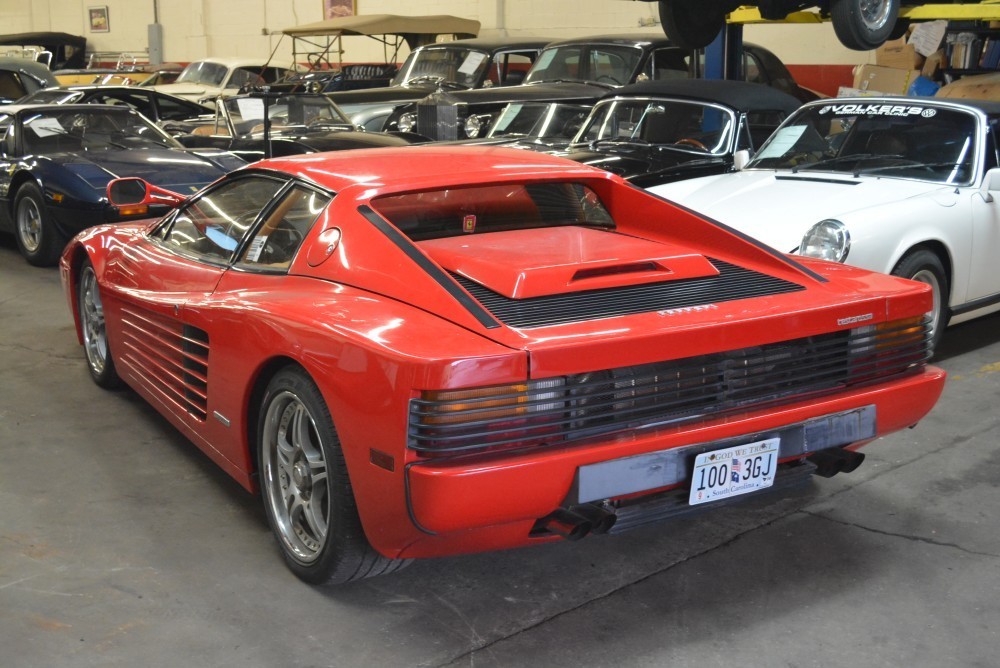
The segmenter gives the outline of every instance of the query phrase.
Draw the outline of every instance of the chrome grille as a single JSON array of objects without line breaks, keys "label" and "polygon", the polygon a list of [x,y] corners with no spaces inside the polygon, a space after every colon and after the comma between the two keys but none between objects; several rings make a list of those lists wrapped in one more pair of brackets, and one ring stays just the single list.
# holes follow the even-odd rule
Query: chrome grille
[{"label": "chrome grille", "polygon": [[150,312],[127,307],[123,311],[123,348],[119,358],[143,384],[162,399],[201,420],[207,417],[207,369],[209,349],[207,332]]},{"label": "chrome grille", "polygon": [[566,443],[627,430],[711,419],[730,413],[836,392],[848,387],[898,377],[923,366],[929,357],[929,325],[927,319],[915,319],[861,328],[703,356],[525,382],[521,385],[426,393],[410,402],[409,447],[427,456],[467,453]]}]

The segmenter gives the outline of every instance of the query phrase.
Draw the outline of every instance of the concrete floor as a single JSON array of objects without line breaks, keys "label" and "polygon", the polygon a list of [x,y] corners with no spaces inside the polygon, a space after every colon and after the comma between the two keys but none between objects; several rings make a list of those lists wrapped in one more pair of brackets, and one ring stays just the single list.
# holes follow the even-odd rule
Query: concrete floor
[{"label": "concrete floor", "polygon": [[1000,643],[1000,413],[1000,316],[950,329],[936,360],[952,374],[942,401],[923,424],[868,446],[866,463],[854,474],[818,481],[781,501],[755,499],[735,509],[582,542],[416,563],[400,573],[336,588],[313,588],[299,582],[280,562],[257,498],[249,496],[131,392],[107,393],[89,381],[55,270],[31,268],[18,257],[11,240],[0,237],[0,649],[0,664],[6,668],[104,667],[507,666],[581,667],[598,666],[997,666]]}]

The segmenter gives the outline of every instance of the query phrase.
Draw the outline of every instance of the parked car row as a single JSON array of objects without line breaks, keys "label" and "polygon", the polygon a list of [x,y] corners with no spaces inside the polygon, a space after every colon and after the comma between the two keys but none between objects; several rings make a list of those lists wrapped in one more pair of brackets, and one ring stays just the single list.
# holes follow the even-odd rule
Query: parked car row
[{"label": "parked car row", "polygon": [[1000,290],[987,271],[1000,188],[995,104],[869,98],[802,103],[772,67],[767,84],[697,80],[698,58],[660,39],[607,38],[505,48],[478,40],[417,48],[389,88],[351,91],[357,112],[375,121],[384,102],[399,102],[386,118],[397,133],[366,132],[327,95],[273,90],[230,94],[174,106],[163,91],[85,87],[37,94],[47,103],[0,107],[0,229],[12,230],[30,263],[58,264],[87,368],[97,386],[131,386],[247,490],[261,493],[268,521],[289,569],[309,583],[343,582],[402,569],[410,559],[522,546],[618,531],[739,501],[747,495],[783,490],[810,478],[854,471],[864,459],[858,448],[926,416],[941,393],[945,374],[927,363],[946,323],[1000,308]]}]

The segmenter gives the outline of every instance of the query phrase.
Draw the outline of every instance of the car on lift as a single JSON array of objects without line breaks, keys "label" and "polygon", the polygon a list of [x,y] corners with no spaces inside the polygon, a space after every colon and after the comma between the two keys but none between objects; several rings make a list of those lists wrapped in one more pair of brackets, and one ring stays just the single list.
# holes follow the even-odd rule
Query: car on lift
[{"label": "car on lift", "polygon": [[916,282],[822,261],[786,256],[600,170],[545,154],[499,147],[429,146],[301,156],[263,161],[237,171],[187,200],[128,178],[109,185],[109,199],[123,207],[171,198],[178,208],[163,219],[94,228],[74,238],[61,257],[60,272],[90,376],[102,388],[125,382],[246,489],[258,492],[285,563],[309,583],[342,582],[395,571],[412,559],[533,545],[627,529],[736,502],[770,490],[779,494],[813,476],[852,471],[865,456],[857,449],[889,432],[912,426],[931,409],[943,389],[945,373],[927,364],[929,288]]},{"label": "car on lift", "polygon": [[215,110],[211,107],[152,89],[135,86],[81,85],[75,86],[42,89],[30,94],[19,100],[17,104],[102,104],[128,107],[140,113],[148,119],[169,130],[170,123],[190,121],[211,116]]},{"label": "car on lift", "polygon": [[[434,141],[480,138],[506,104],[532,102],[562,102],[572,104],[593,104],[611,90],[638,81],[696,77],[702,70],[701,54],[677,47],[660,35],[613,35],[570,39],[549,44],[538,57],[527,74],[523,85],[515,86],[436,92],[419,101],[398,106],[386,122],[385,130],[414,133]],[[816,95],[800,88],[777,57],[762,47],[747,43],[744,48],[743,68],[748,80],[765,83],[802,99],[815,99]]]},{"label": "car on lift", "polygon": [[779,125],[801,106],[797,99],[770,87],[744,82],[694,79],[644,82],[624,87],[602,99],[594,108],[576,136],[558,155],[610,171],[641,187],[649,187],[679,180],[729,172],[741,168]]},{"label": "car on lift", "polygon": [[122,175],[140,176],[148,181],[189,195],[246,162],[224,151],[189,151],[131,108],[88,104],[82,105],[13,105],[0,107],[0,231],[14,233],[19,250],[29,263],[42,266],[55,264],[66,241],[82,229],[105,222],[131,219],[150,215],[148,207],[119,209],[109,204],[104,190],[108,182]]},{"label": "car on lift", "polygon": [[489,39],[477,38],[429,44],[411,51],[388,87],[371,88],[327,93],[357,125],[369,131],[381,131],[394,107],[407,102],[421,99],[437,90],[464,90],[514,85],[522,83],[531,65],[543,47],[553,40],[538,38],[524,39],[502,38]]},{"label": "car on lift", "polygon": [[788,119],[741,172],[658,186],[652,191],[719,220],[780,250],[835,261],[923,281],[932,287],[934,296],[933,336],[936,343],[948,325],[1000,310],[1000,276],[994,268],[1000,244],[1000,167],[997,153],[1000,104],[989,101],[888,97],[884,98],[845,98],[809,103]]},{"label": "car on lift", "polygon": [[726,15],[741,6],[756,6],[764,19],[783,20],[789,13],[818,6],[821,12],[831,18],[836,35],[842,44],[848,48],[862,51],[875,49],[888,39],[900,36],[905,32],[905,22],[897,21],[900,7],[921,5],[934,0],[658,0],[660,19],[666,35],[677,44],[693,49],[705,47],[717,37],[726,23]]},{"label": "car on lift", "polygon": [[229,151],[250,162],[269,157],[352,149],[406,146],[413,143],[412,139],[386,133],[363,132],[324,94],[262,91],[216,99],[216,113],[208,121],[171,125],[177,140],[186,147],[194,149],[214,148]]}]

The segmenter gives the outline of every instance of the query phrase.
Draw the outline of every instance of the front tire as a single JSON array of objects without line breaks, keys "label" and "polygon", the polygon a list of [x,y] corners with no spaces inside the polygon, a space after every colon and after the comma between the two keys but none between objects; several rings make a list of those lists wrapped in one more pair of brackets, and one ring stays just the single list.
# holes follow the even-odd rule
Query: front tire
[{"label": "front tire", "polygon": [[66,243],[66,239],[56,228],[46,210],[41,190],[35,183],[28,182],[21,186],[16,195],[14,204],[15,234],[18,247],[23,257],[31,264],[37,266],[51,266],[56,263],[62,250]]},{"label": "front tire", "polygon": [[690,49],[704,48],[713,42],[725,25],[726,5],[722,0],[659,0],[659,15],[665,34],[673,44],[681,48]]},{"label": "front tire", "polygon": [[77,284],[77,305],[82,333],[85,355],[92,380],[99,386],[106,389],[114,389],[120,387],[121,381],[114,364],[107,335],[103,304],[95,271],[88,259],[79,270]]},{"label": "front tire", "polygon": [[919,249],[910,252],[903,257],[892,271],[893,275],[911,279],[928,284],[933,290],[933,301],[931,333],[932,350],[938,345],[950,318],[949,299],[949,280],[940,258],[934,252],[924,249]]},{"label": "front tire", "polygon": [[880,46],[892,35],[899,12],[900,0],[832,0],[830,8],[831,18],[836,35],[843,45],[850,49],[862,51],[872,50]]},{"label": "front tire", "polygon": [[276,374],[267,386],[260,410],[258,429],[258,449],[261,489],[267,518],[288,566],[300,579],[311,584],[337,584],[394,571],[408,564],[406,560],[392,560],[377,553],[369,544],[362,528],[341,448],[328,408],[313,380],[300,367],[287,367]]}]

